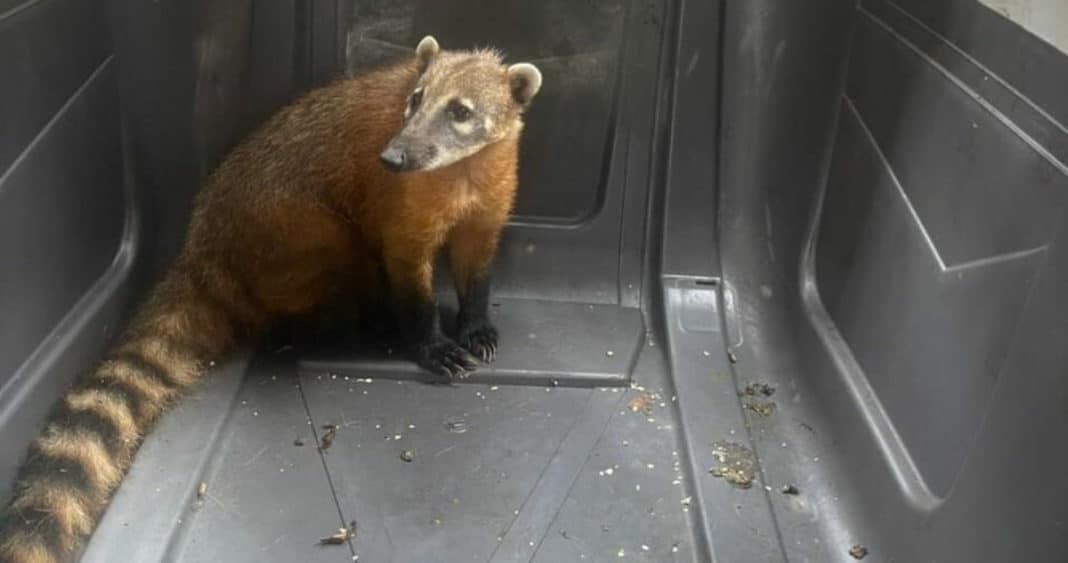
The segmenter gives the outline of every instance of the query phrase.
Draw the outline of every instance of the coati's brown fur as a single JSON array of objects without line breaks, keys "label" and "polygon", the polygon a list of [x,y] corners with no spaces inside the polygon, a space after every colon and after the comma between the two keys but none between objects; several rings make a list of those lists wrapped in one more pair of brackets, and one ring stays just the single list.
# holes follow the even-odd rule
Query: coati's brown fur
[{"label": "coati's brown fur", "polygon": [[[281,318],[306,314],[357,295],[373,295],[392,303],[421,366],[451,377],[474,367],[472,354],[490,361],[496,349],[496,332],[486,318],[488,274],[500,231],[513,205],[522,112],[540,87],[540,74],[530,65],[505,66],[494,51],[440,52],[433,38],[425,38],[411,60],[311,92],[282,110],[234,150],[210,177],[196,199],[186,241],[178,257],[101,364],[66,394],[30,451],[0,525],[0,561],[7,563],[53,563],[64,561],[93,530],[145,435],[164,410],[200,379],[208,363],[222,358]],[[445,246],[461,303],[458,343],[441,334],[431,288],[432,259]]]}]

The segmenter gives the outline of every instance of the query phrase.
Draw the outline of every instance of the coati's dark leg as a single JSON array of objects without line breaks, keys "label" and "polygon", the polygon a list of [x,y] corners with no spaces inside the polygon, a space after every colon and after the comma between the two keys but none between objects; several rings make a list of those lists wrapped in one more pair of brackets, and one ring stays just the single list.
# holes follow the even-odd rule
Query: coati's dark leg
[{"label": "coati's dark leg", "polygon": [[468,285],[460,291],[458,287],[459,309],[457,320],[457,339],[460,344],[484,362],[491,362],[495,358],[498,346],[498,332],[491,322],[488,315],[490,290],[490,278],[488,274],[469,281]]},{"label": "coati's dark leg", "polygon": [[450,235],[448,243],[450,267],[456,288],[459,304],[457,323],[457,339],[460,344],[484,362],[491,362],[495,357],[498,346],[498,332],[489,319],[490,293],[490,269],[496,250],[500,227],[497,223],[475,222],[459,224]]},{"label": "coati's dark leg", "polygon": [[477,366],[477,361],[463,348],[442,332],[437,304],[432,291],[432,268],[429,256],[415,260],[406,260],[403,256],[395,255],[386,259],[386,268],[390,283],[391,301],[398,324],[417,364],[434,374],[452,379],[462,377]]},{"label": "coati's dark leg", "polygon": [[383,264],[376,259],[368,256],[361,259],[364,266],[360,273],[360,280],[356,290],[351,298],[355,299],[356,319],[356,331],[363,342],[369,342],[381,347],[390,347],[396,345],[401,336],[394,309],[390,299],[389,279]]}]

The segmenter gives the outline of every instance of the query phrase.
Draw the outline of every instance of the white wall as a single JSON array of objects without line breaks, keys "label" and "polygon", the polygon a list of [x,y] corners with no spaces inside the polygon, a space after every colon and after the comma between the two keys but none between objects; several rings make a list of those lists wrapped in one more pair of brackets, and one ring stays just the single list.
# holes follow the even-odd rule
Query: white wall
[{"label": "white wall", "polygon": [[984,4],[1007,17],[1059,49],[1063,52],[1068,53],[1068,0],[979,0]]}]

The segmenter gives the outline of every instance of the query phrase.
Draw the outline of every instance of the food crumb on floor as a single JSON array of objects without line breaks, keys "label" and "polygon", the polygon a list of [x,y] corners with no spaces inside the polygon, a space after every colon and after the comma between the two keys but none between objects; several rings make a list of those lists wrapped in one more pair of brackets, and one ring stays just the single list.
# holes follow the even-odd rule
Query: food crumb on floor
[{"label": "food crumb on floor", "polygon": [[712,453],[718,463],[709,470],[712,475],[723,479],[734,486],[741,489],[749,489],[754,479],[756,467],[756,461],[753,452],[743,445],[732,442],[716,442]]},{"label": "food crumb on floor", "polygon": [[400,459],[405,462],[412,462],[415,456],[414,452],[410,450],[403,450],[400,455]]},{"label": "food crumb on floor", "polygon": [[656,398],[652,393],[643,392],[628,401],[627,406],[630,411],[635,413],[640,412],[647,415],[652,413]]},{"label": "food crumb on floor", "polygon": [[868,549],[862,545],[857,544],[851,547],[848,553],[855,559],[859,560],[865,558],[868,554]]}]

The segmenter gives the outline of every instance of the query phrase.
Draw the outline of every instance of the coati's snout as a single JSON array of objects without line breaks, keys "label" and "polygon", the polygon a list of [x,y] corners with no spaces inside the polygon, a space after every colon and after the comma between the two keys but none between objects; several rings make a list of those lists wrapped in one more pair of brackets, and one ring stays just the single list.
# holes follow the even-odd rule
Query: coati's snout
[{"label": "coati's snout", "polygon": [[379,157],[386,169],[399,172],[426,171],[448,166],[476,153],[486,146],[519,133],[522,128],[522,115],[541,87],[542,77],[538,69],[527,62],[505,66],[500,53],[490,50],[458,51],[441,51],[435,39],[427,35],[416,48],[417,79],[403,109],[404,127],[388,144]]},{"label": "coati's snout", "polygon": [[437,154],[437,148],[434,144],[421,143],[399,136],[389,143],[386,148],[379,156],[381,163],[389,170],[395,172],[402,172],[429,169],[429,164],[435,161]]}]

